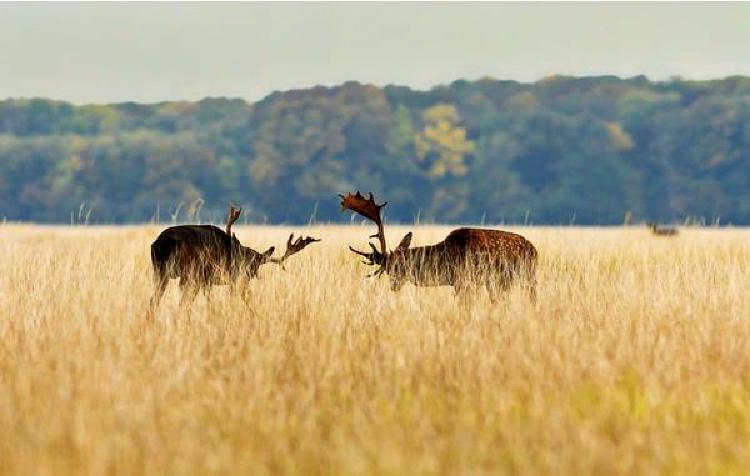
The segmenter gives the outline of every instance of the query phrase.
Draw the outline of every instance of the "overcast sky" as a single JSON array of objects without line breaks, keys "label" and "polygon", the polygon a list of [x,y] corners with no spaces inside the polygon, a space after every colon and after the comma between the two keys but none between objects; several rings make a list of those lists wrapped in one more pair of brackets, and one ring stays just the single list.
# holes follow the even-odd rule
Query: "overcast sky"
[{"label": "overcast sky", "polygon": [[275,90],[338,84],[350,79],[380,85],[401,84],[424,89],[460,78],[475,79],[485,76],[530,81],[552,74],[614,74],[627,77],[643,73],[658,80],[677,75],[687,78],[716,78],[734,74],[750,75],[750,3],[717,4],[681,3],[657,4],[563,3],[463,4],[430,3],[180,4],[5,4],[0,5],[0,97],[39,96],[72,101],[76,103],[192,99],[208,96],[229,96],[256,100]]}]

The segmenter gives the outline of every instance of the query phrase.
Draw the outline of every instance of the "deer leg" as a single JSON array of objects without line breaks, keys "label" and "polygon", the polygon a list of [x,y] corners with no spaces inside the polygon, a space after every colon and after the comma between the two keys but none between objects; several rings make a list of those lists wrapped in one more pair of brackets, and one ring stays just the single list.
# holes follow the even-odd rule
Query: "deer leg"
[{"label": "deer leg", "polygon": [[240,291],[240,295],[245,305],[248,306],[250,305],[250,290],[248,286],[244,286]]},{"label": "deer leg", "polygon": [[506,293],[510,287],[510,280],[503,278],[494,278],[486,281],[486,288],[488,292],[490,300],[493,305],[499,300],[500,296]]},{"label": "deer leg", "polygon": [[528,294],[529,298],[532,302],[536,301],[537,292],[536,291],[536,278],[534,275],[530,275],[523,281],[522,285],[522,289]]},{"label": "deer leg", "polygon": [[454,291],[459,303],[459,308],[466,310],[470,309],[472,303],[474,298],[475,292],[475,286],[468,280],[462,280],[454,283]]},{"label": "deer leg", "polygon": [[204,286],[202,289],[204,295],[208,303],[209,302],[210,304],[211,300],[211,286]]},{"label": "deer leg", "polygon": [[521,283],[521,288],[525,291],[532,302],[536,300],[536,287],[537,283],[536,276],[536,267],[535,263],[525,263],[518,272]]},{"label": "deer leg", "polygon": [[498,261],[490,264],[485,278],[486,285],[490,299],[493,305],[499,300],[500,296],[507,293],[516,279],[519,278],[519,269],[511,264],[506,263],[502,261]]},{"label": "deer leg", "polygon": [[180,304],[182,306],[188,305],[192,303],[195,299],[199,290],[198,284],[192,280],[183,277],[180,281],[180,286],[182,293]]},{"label": "deer leg", "polygon": [[151,309],[158,307],[165,291],[168,283],[168,278],[161,274],[155,274],[155,289],[150,301],[150,305]]},{"label": "deer leg", "polygon": [[239,282],[241,283],[232,284],[230,288],[230,293],[233,297],[235,294],[239,294],[243,301],[245,305],[249,305],[249,300],[250,296],[249,285],[245,282]]},{"label": "deer leg", "polygon": [[496,287],[496,283],[492,282],[493,281],[489,281],[486,283],[486,287],[490,300],[491,304],[495,304],[498,299],[498,293]]}]

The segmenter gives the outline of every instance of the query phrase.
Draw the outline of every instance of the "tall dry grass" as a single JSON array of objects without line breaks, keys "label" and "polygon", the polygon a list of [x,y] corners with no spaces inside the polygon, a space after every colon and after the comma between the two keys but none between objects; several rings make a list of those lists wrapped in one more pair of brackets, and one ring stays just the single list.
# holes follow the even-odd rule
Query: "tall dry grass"
[{"label": "tall dry grass", "polygon": [[[322,227],[303,230],[324,240],[289,260],[286,271],[271,265],[262,268],[262,279],[253,283],[250,307],[216,287],[209,301],[200,295],[189,312],[179,308],[178,288],[172,283],[155,321],[143,318],[152,288],[148,248],[160,228],[57,228],[0,226],[0,472],[22,474],[478,474],[722,474],[746,472],[750,465],[750,232],[695,229],[672,239],[651,237],[646,230],[522,229],[540,251],[538,297],[533,304],[517,289],[495,307],[482,295],[468,311],[459,307],[450,288],[415,288],[409,284],[397,294],[389,291],[386,280],[365,279],[366,270],[346,249],[347,244],[363,244],[372,227]],[[240,240],[257,248],[284,244],[289,228],[237,228]],[[449,231],[444,227],[415,228],[415,245],[438,241]],[[396,243],[406,230],[390,227],[389,243]]]}]

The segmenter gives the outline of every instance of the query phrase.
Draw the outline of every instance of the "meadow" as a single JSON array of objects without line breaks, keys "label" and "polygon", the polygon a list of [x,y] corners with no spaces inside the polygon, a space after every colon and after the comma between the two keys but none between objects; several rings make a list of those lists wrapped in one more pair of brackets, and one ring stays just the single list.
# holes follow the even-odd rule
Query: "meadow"
[{"label": "meadow", "polygon": [[[237,236],[253,249],[282,248],[289,231],[300,231],[324,239],[290,259],[285,269],[267,264],[253,283],[248,304],[219,286],[186,309],[180,307],[178,286],[173,281],[153,321],[146,312],[153,285],[148,246],[163,227],[53,227],[0,224],[0,474],[86,474],[743,474],[750,468],[750,233],[743,229],[685,229],[675,238],[654,237],[644,228],[519,228],[539,249],[538,294],[533,302],[519,289],[513,289],[502,302],[494,304],[480,294],[469,308],[460,307],[451,288],[417,288],[407,284],[398,294],[390,291],[386,279],[366,279],[368,269],[345,248],[350,244],[362,247],[373,226],[237,227]],[[388,243],[393,247],[408,229],[415,230],[413,245],[434,243],[446,235],[450,226],[387,227]]]}]

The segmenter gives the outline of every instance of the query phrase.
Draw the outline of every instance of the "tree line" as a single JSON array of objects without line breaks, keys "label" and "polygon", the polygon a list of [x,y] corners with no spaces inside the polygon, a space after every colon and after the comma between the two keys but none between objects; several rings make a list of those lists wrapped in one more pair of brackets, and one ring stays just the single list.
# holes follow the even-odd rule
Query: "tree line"
[{"label": "tree line", "polygon": [[353,190],[373,191],[379,199],[388,200],[387,217],[393,222],[584,224],[620,224],[625,220],[673,222],[689,219],[750,225],[750,77],[733,77],[710,81],[673,80],[656,82],[643,77],[551,77],[530,83],[490,79],[458,81],[423,92],[399,86],[380,87],[352,82],[335,87],[275,92],[258,102],[221,98],[151,104],[127,103],[79,106],[45,99],[11,99],[0,101],[0,219],[51,222],[125,223],[151,221],[220,220],[230,201],[243,207],[252,222],[285,223],[340,221],[336,193]]}]

